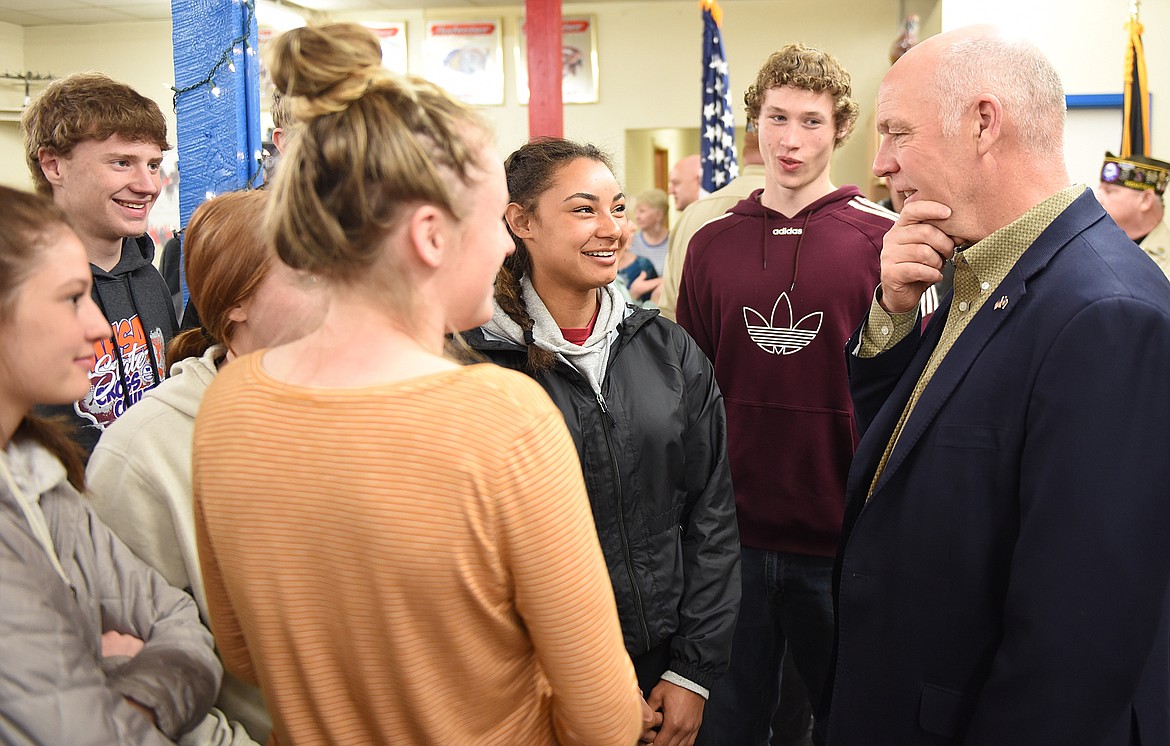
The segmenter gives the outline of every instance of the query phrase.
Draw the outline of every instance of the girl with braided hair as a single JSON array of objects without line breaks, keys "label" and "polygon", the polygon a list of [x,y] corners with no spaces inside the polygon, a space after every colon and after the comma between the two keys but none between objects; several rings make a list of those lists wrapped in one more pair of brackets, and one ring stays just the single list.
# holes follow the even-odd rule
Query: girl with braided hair
[{"label": "girl with braided hair", "polygon": [[267,222],[282,262],[317,275],[329,300],[320,327],[299,340],[242,357],[224,367],[206,394],[195,425],[193,469],[196,533],[210,616],[226,668],[242,680],[258,682],[273,719],[273,740],[280,744],[490,744],[630,746],[638,735],[641,706],[580,472],[562,417],[538,386],[524,376],[486,364],[461,366],[444,355],[445,334],[485,322],[491,316],[492,280],[512,246],[501,220],[507,201],[503,169],[480,119],[429,82],[392,76],[380,64],[380,46],[370,31],[353,23],[297,29],[275,40],[270,68],[276,85],[290,101],[297,130],[276,177]]},{"label": "girl with braided hair", "polygon": [[542,385],[564,415],[580,458],[597,530],[615,591],[625,642],[650,708],[661,718],[660,728],[643,733],[644,743],[694,744],[708,689],[727,666],[739,597],[739,546],[733,494],[726,454],[724,407],[708,361],[686,332],[654,311],[625,304],[613,284],[622,251],[626,250],[633,230],[625,213],[625,199],[606,158],[596,147],[558,139],[531,141],[509,156],[505,164],[510,200],[505,216],[516,247],[497,277],[494,316],[490,322],[467,335],[468,344],[498,364],[526,372]]}]

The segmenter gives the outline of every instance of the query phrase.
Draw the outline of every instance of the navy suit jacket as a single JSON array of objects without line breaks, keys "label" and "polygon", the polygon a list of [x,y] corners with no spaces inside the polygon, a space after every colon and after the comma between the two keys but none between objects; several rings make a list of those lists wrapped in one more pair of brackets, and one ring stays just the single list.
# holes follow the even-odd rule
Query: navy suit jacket
[{"label": "navy suit jacket", "polygon": [[941,363],[911,414],[868,504],[865,497],[880,458],[950,311],[948,297],[929,326],[873,359],[856,357],[857,333],[848,350],[851,385],[862,438],[850,471],[843,538],[835,581],[838,622],[829,730],[829,746],[945,744],[1121,746],[1170,743],[1170,632],[1167,625],[1170,566],[1170,282],[1085,192],[1041,235],[989,297]]}]

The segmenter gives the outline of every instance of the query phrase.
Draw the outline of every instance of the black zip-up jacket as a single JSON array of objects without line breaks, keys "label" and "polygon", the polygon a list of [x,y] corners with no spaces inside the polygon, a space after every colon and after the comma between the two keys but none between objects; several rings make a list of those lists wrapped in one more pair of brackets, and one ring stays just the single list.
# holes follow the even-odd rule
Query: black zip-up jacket
[{"label": "black zip-up jacket", "polygon": [[[734,498],[726,450],[726,423],[723,402],[709,361],[685,331],[653,310],[637,309],[618,326],[600,396],[596,396],[584,377],[562,359],[551,372],[535,377],[564,415],[578,451],[600,541],[610,573],[627,650],[633,657],[669,641],[670,670],[708,689],[727,667],[740,596],[739,543]],[[498,365],[524,371],[526,347],[476,329],[464,335],[470,345]]]}]

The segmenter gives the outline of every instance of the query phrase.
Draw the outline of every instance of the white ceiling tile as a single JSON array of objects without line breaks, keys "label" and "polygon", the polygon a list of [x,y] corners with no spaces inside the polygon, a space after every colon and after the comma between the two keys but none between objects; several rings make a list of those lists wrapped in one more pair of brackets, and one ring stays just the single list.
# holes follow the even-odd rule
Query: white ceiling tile
[{"label": "white ceiling tile", "polygon": [[0,8],[0,22],[23,26],[32,26],[47,25],[53,22],[48,19],[39,15],[25,11]]},{"label": "white ceiling tile", "polygon": [[90,24],[123,22],[134,19],[124,13],[109,8],[89,7],[79,7],[67,9],[39,9],[35,14],[48,19],[49,25],[62,24]]},{"label": "white ceiling tile", "polygon": [[145,2],[132,6],[123,5],[126,0],[118,0],[119,4],[112,9],[138,20],[171,20],[171,8],[169,3]]},{"label": "white ceiling tile", "polygon": [[87,4],[76,0],[4,0],[0,5],[0,12],[17,11],[24,11],[37,14],[44,10],[65,10],[83,7]]}]

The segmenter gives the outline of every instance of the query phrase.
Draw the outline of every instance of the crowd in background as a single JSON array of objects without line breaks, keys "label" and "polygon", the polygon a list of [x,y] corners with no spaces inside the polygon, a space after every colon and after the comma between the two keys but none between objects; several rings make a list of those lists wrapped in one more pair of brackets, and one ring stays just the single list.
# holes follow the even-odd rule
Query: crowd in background
[{"label": "crowd in background", "polygon": [[[1170,476],[1170,406],[1160,377],[1170,364],[1170,261],[1162,202],[1170,166],[1154,159],[1106,157],[1098,196],[1069,180],[1062,162],[1064,95],[1055,69],[1034,47],[980,26],[940,34],[906,53],[883,80],[876,115],[881,141],[873,172],[887,180],[897,213],[832,180],[830,160],[859,119],[848,72],[826,51],[789,43],[767,58],[744,97],[749,124],[742,175],[712,195],[700,193],[697,156],[675,164],[668,187],[627,198],[607,155],[591,144],[538,137],[502,159],[482,118],[432,83],[387,72],[376,36],[356,23],[294,29],[271,45],[279,163],[269,187],[213,197],[195,210],[181,242],[190,303],[180,315],[145,234],[168,137],[158,105],[100,73],[80,73],[52,82],[21,119],[37,195],[0,187],[0,477],[0,742],[16,744],[545,744],[690,746],[988,744],[1170,744],[1170,505],[1162,497]],[[667,221],[669,197],[683,213],[673,231]]]}]

